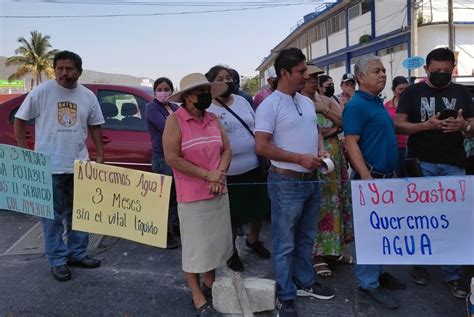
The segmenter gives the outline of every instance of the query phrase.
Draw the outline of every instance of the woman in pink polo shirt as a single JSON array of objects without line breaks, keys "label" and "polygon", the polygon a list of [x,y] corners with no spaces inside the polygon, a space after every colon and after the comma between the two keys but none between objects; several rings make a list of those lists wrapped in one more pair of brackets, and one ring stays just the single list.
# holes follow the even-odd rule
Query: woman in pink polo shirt
[{"label": "woman in pink polo shirt", "polygon": [[[183,77],[180,83],[181,90],[170,97],[168,101],[182,103],[181,107],[167,119],[163,135],[163,146],[166,163],[172,167],[176,186],[182,248],[182,266],[186,280],[192,292],[192,300],[198,316],[216,316],[217,314],[212,305],[211,290],[215,277],[215,268],[226,263],[233,251],[230,214],[225,175],[231,161],[231,148],[223,128],[216,116],[206,111],[214,98],[219,96],[228,89],[226,83],[209,83],[203,74],[194,73]],[[199,284],[199,276],[202,272],[204,282]]]},{"label": "woman in pink polo shirt", "polygon": [[[384,105],[387,111],[392,119],[393,121],[398,105],[399,98],[403,91],[407,88],[409,84],[407,80],[404,76],[398,76],[392,79],[392,86],[393,98],[387,101]],[[404,135],[397,134],[397,141],[399,153],[399,159],[396,168],[396,172],[397,176],[403,178],[407,176],[405,172],[405,167],[404,167],[406,155],[408,136]]]}]

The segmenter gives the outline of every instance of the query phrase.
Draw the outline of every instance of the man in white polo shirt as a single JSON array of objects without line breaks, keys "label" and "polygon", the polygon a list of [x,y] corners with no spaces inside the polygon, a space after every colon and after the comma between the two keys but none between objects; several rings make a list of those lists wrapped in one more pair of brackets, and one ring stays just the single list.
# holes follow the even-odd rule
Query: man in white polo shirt
[{"label": "man in white polo shirt", "polygon": [[323,147],[323,141],[318,131],[314,104],[310,99],[298,93],[303,87],[308,77],[304,54],[298,48],[291,48],[280,51],[274,65],[278,78],[278,88],[261,103],[257,110],[255,130],[257,153],[271,160],[272,165],[269,170],[268,189],[271,202],[273,255],[277,286],[277,307],[279,316],[297,316],[294,300],[298,296],[310,296],[322,299],[330,299],[335,296],[334,291],[315,282],[315,274],[312,267],[312,253],[316,230],[320,199],[320,192],[316,169],[322,165],[322,157],[329,156]]}]

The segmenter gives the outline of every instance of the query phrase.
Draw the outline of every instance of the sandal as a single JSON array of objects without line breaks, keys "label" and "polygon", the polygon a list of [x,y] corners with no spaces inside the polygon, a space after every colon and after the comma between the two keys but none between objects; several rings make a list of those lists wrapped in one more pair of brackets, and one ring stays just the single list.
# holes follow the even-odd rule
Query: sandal
[{"label": "sandal", "polygon": [[346,255],[342,253],[340,256],[335,259],[335,262],[344,264],[348,264],[351,265],[355,263],[354,258],[354,257],[350,255]]},{"label": "sandal", "polygon": [[196,316],[218,316],[218,315],[217,311],[213,308],[212,304],[208,302],[207,302],[200,307],[196,309]]},{"label": "sandal", "polygon": [[313,268],[316,274],[321,277],[325,278],[332,277],[332,270],[330,269],[328,264],[324,262],[319,262],[321,263],[315,263],[313,266]]}]

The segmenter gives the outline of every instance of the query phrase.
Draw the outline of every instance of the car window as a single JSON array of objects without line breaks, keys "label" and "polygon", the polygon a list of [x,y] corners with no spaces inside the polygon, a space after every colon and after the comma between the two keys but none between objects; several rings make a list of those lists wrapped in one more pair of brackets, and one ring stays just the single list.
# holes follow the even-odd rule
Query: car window
[{"label": "car window", "polygon": [[98,98],[104,118],[105,122],[102,126],[103,129],[137,131],[147,131],[147,127],[145,113],[146,100],[136,95],[123,92],[124,91],[104,90],[98,90]]}]

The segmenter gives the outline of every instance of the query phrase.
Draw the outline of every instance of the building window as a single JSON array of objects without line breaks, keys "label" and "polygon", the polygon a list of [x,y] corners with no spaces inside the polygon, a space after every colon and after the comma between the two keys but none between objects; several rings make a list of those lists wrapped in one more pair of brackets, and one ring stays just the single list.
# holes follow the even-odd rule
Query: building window
[{"label": "building window", "polygon": [[396,45],[382,50],[377,51],[377,56],[381,56],[380,57],[392,54],[397,52],[406,51],[408,48],[407,43],[403,43],[403,44]]},{"label": "building window", "polygon": [[368,12],[370,12],[371,6],[371,5],[370,1],[365,0],[361,2],[360,2],[353,6],[348,9],[348,16],[349,20],[350,20],[360,15],[362,15]]},{"label": "building window", "polygon": [[329,70],[335,69],[337,68],[344,67],[345,63],[344,61],[340,61],[329,65]]},{"label": "building window", "polygon": [[328,23],[328,35],[335,33],[343,29],[344,29],[345,23],[344,24],[345,16],[345,11],[343,11],[329,18]]},{"label": "building window", "polygon": [[312,43],[320,40],[326,37],[325,30],[325,25],[324,23],[320,23],[310,29],[309,34],[309,43]]}]

